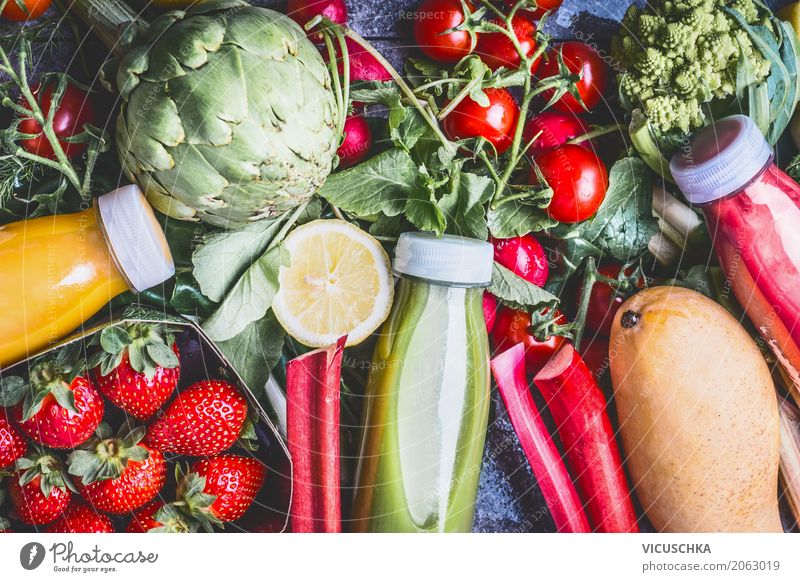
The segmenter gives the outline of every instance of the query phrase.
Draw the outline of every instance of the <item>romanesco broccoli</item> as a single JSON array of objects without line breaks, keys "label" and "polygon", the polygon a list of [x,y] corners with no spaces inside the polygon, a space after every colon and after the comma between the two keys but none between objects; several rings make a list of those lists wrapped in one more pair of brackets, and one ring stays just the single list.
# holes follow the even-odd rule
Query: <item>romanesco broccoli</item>
[{"label": "romanesco broccoli", "polygon": [[651,0],[644,9],[632,5],[623,19],[621,32],[613,41],[612,54],[624,72],[619,76],[620,95],[625,105],[643,111],[654,130],[666,133],[678,130],[684,134],[704,125],[703,103],[733,95],[736,90],[736,77],[740,54],[744,54],[754,69],[754,82],[761,82],[770,74],[770,64],[753,45],[749,36],[723,7],[738,11],[749,24],[762,24],[768,18],[755,0]]}]

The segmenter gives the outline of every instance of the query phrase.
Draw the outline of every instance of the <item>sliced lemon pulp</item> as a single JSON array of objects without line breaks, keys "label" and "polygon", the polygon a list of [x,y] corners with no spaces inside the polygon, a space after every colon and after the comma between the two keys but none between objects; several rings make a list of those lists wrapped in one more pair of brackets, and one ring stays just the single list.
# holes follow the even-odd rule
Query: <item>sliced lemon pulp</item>
[{"label": "sliced lemon pulp", "polygon": [[279,276],[280,288],[273,302],[273,311],[286,332],[306,346],[321,347],[333,344],[343,335],[348,335],[347,345],[355,345],[367,338],[388,316],[393,296],[393,283],[388,256],[378,241],[357,227],[345,221],[324,219],[313,221],[294,230],[283,242],[291,257],[290,267],[281,267]]}]

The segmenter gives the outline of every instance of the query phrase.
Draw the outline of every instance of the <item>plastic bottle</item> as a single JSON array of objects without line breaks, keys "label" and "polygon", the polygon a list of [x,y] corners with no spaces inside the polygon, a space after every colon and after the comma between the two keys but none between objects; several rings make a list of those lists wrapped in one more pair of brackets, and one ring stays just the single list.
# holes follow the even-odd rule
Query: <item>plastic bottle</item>
[{"label": "plastic bottle", "polygon": [[164,282],[175,273],[174,265],[164,234],[151,209],[137,186],[126,186],[98,198],[94,207],[77,213],[36,218],[0,226],[0,368],[11,365],[57,342],[96,313],[113,298],[127,290],[139,292]]},{"label": "plastic bottle", "polygon": [[737,115],[725,118],[697,133],[688,145],[675,154],[670,164],[673,177],[689,202],[702,208],[713,240],[716,253],[726,276],[726,291],[730,290],[760,333],[780,360],[796,384],[800,385],[800,241],[800,186],[773,163],[773,151],[753,121],[745,116]]},{"label": "plastic bottle", "polygon": [[393,270],[401,278],[393,307],[376,345],[367,391],[362,448],[357,473],[353,514],[355,531],[384,532],[471,532],[488,416],[490,383],[488,338],[482,311],[482,293],[491,278],[493,249],[489,243],[453,236],[439,238],[423,233],[405,233],[398,240]]}]

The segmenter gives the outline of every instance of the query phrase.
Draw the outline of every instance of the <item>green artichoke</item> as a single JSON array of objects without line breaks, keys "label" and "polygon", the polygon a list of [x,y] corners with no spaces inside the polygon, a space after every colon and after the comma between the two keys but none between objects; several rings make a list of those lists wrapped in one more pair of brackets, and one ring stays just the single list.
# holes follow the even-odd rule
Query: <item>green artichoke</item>
[{"label": "green artichoke", "polygon": [[120,61],[116,81],[123,101],[117,124],[117,143],[122,164],[129,178],[140,185],[155,208],[174,218],[203,221],[221,227],[236,227],[292,209],[314,194],[330,173],[339,141],[336,129],[338,115],[330,75],[321,55],[294,21],[272,10],[252,6],[240,0],[219,0],[200,4],[186,11],[173,11],[157,17]]}]

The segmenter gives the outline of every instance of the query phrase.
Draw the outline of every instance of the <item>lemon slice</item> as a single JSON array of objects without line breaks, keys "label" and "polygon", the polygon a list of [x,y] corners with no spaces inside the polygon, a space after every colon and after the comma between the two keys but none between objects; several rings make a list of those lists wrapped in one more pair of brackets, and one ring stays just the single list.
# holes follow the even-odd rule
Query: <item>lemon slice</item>
[{"label": "lemon slice", "polygon": [[388,256],[378,241],[362,230],[346,221],[322,219],[314,221],[295,229],[283,242],[291,257],[290,267],[281,267],[279,276],[280,288],[273,302],[273,311],[286,332],[303,344],[313,347],[329,346],[343,335],[348,334],[347,345],[355,345],[367,338],[388,316],[393,297],[393,283]]}]

